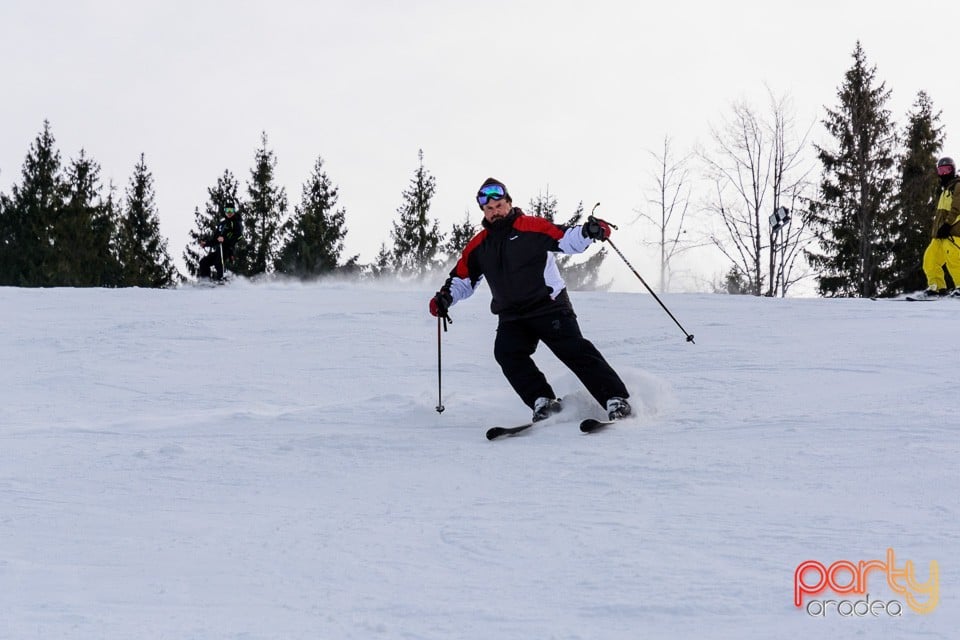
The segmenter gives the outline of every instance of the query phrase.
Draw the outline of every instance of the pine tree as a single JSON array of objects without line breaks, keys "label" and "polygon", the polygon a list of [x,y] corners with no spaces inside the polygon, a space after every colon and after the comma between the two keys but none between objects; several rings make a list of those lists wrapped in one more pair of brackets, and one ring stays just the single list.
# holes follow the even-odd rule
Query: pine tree
[{"label": "pine tree", "polygon": [[0,258],[0,283],[21,286],[116,286],[120,280],[120,270],[115,251],[116,230],[111,201],[102,198],[99,165],[83,151],[63,170],[49,123],[45,120],[43,129],[29,150],[22,169],[22,183],[13,187],[11,197],[4,202],[0,234],[5,250]]},{"label": "pine tree", "polygon": [[725,292],[731,295],[746,295],[751,294],[753,288],[751,285],[750,280],[737,265],[733,265],[727,273],[724,280],[724,288]]},{"label": "pine tree", "polygon": [[199,262],[205,251],[199,244],[200,239],[208,235],[211,227],[210,216],[206,209],[201,213],[199,207],[195,207],[193,214],[195,228],[188,233],[190,241],[184,250],[182,255],[188,274],[195,277],[197,276]]},{"label": "pine tree", "polygon": [[399,274],[421,276],[436,265],[435,260],[442,244],[444,236],[439,230],[439,222],[428,218],[431,201],[436,189],[436,179],[425,169],[423,161],[423,150],[418,150],[419,165],[408,187],[403,193],[403,203],[397,210],[400,220],[394,223],[391,234],[394,244],[392,251],[394,267]]},{"label": "pine tree", "polygon": [[907,291],[915,291],[926,287],[927,281],[922,269],[923,254],[931,239],[931,227],[936,205],[934,198],[939,183],[936,171],[937,157],[942,149],[944,134],[939,124],[940,112],[934,112],[932,101],[926,93],[921,90],[918,94],[904,132],[904,149],[899,161],[900,184],[897,199],[897,217],[893,227],[896,238],[896,250],[893,257],[890,278],[884,285],[882,293],[892,295]]},{"label": "pine tree", "polygon": [[106,188],[106,197],[103,203],[104,211],[111,224],[111,239],[109,243],[109,251],[113,261],[113,286],[125,287],[123,264],[120,257],[121,238],[123,222],[123,214],[115,196],[117,188],[111,179]]},{"label": "pine tree", "polygon": [[447,241],[441,250],[447,255],[447,267],[451,268],[459,258],[463,250],[472,238],[476,235],[477,231],[476,225],[471,220],[470,212],[466,212],[462,223],[458,224],[454,223]]},{"label": "pine tree", "polygon": [[894,204],[895,182],[894,173],[896,137],[889,110],[885,106],[891,94],[882,83],[876,84],[876,67],[868,67],[864,51],[858,41],[853,56],[854,62],[838,92],[840,103],[836,109],[828,109],[824,124],[837,143],[836,151],[817,145],[818,155],[823,165],[819,199],[811,202],[810,219],[820,246],[820,253],[808,252],[808,260],[817,271],[820,294],[830,296],[875,296],[882,282],[889,282],[894,244]]},{"label": "pine tree", "polygon": [[369,265],[369,273],[372,277],[377,278],[384,277],[392,273],[393,252],[387,247],[386,243],[382,243],[379,251],[373,263]]},{"label": "pine tree", "polygon": [[238,272],[249,276],[265,273],[274,267],[280,247],[281,238],[281,230],[287,210],[287,196],[284,188],[275,184],[276,159],[273,151],[267,148],[267,134],[263,132],[261,138],[261,147],[255,152],[255,162],[247,188],[249,199],[244,208],[243,219],[247,261],[244,269]]},{"label": "pine tree", "polygon": [[51,242],[51,232],[64,196],[64,189],[59,152],[56,148],[49,121],[44,121],[42,130],[30,147],[21,170],[21,183],[12,185],[11,196],[4,201],[0,223],[0,285],[23,286],[48,286],[52,285],[51,273],[55,259],[55,250]]},{"label": "pine tree", "polygon": [[142,153],[125,192],[125,200],[119,223],[119,234],[118,253],[123,269],[123,285],[151,288],[168,287],[176,283],[179,277],[167,250],[167,242],[160,234],[158,213],[156,209],[153,177],[146,165]]},{"label": "pine tree", "polygon": [[538,193],[538,196],[530,201],[528,214],[531,215],[545,218],[553,223],[558,210],[558,199],[550,194],[548,185],[546,192]]},{"label": "pine tree", "polygon": [[65,172],[65,200],[57,215],[52,231],[51,242],[55,250],[55,258],[51,275],[51,284],[55,286],[118,286],[121,281],[121,267],[115,251],[117,230],[111,200],[103,201],[100,189],[100,166],[81,149],[79,156],[70,163]]},{"label": "pine tree", "polygon": [[[300,205],[295,207],[293,216],[284,226],[283,234],[286,239],[276,264],[277,271],[302,277],[330,273],[339,267],[347,230],[345,224],[345,209],[336,209],[338,198],[338,188],[334,186],[324,171],[322,158],[318,158],[309,181],[304,185]],[[356,257],[347,262],[355,264]]]},{"label": "pine tree", "polygon": [[[218,178],[215,186],[208,189],[209,199],[203,211],[198,208],[194,209],[195,227],[189,234],[191,241],[184,250],[183,256],[188,272],[192,276],[197,276],[199,259],[209,250],[199,247],[200,240],[211,235],[216,228],[223,215],[224,204],[228,202],[236,206],[240,205],[238,198],[239,185],[237,180],[229,170],[225,170],[223,175]],[[235,248],[235,261],[231,268],[235,273],[246,273],[246,256],[244,239],[240,239]],[[241,208],[239,215],[244,214]],[[246,220],[244,226],[246,234]]]},{"label": "pine tree", "polygon": [[12,222],[9,217],[11,209],[10,201],[6,195],[0,192],[0,285],[4,284],[5,274],[8,269],[8,261],[12,262],[14,255],[14,248],[12,234]]}]

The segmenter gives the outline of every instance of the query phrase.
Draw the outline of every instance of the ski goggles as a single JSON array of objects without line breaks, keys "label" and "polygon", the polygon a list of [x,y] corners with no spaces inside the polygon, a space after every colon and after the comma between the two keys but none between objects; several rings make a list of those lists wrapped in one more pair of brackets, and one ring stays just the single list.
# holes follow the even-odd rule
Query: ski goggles
[{"label": "ski goggles", "polygon": [[236,211],[234,207],[225,207],[224,210],[225,213],[235,213],[235,211]]},{"label": "ski goggles", "polygon": [[942,176],[946,176],[952,174],[955,170],[955,166],[947,164],[943,165],[937,167],[937,171],[938,175]]},{"label": "ski goggles", "polygon": [[491,200],[499,200],[505,198],[506,194],[504,187],[496,184],[492,184],[481,188],[477,195],[477,202],[481,207],[487,204]]}]

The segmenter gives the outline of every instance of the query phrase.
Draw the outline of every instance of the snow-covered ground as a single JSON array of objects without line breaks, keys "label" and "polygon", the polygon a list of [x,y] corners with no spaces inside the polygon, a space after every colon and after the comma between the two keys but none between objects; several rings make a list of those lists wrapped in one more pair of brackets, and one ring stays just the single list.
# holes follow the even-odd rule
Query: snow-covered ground
[{"label": "snow-covered ground", "polygon": [[[487,442],[486,427],[524,422],[530,415],[505,383],[491,355],[495,325],[486,292],[452,308],[454,323],[443,337],[443,414],[437,412],[437,324],[425,311],[432,287],[237,282],[225,288],[166,290],[0,289],[0,638],[475,639],[586,638],[955,638],[960,625],[960,449],[955,342],[960,304],[668,295],[664,299],[697,342],[691,345],[648,294],[572,293],[582,327],[628,382],[639,416],[596,435],[579,434],[577,419],[599,413],[575,380],[544,348],[536,357],[566,401],[564,415],[519,437]],[[885,560],[888,547],[895,550],[897,569],[915,562],[917,581],[928,580],[931,560],[939,563],[939,605],[927,616],[903,606],[903,616],[812,616],[794,605],[794,571],[802,561]],[[903,601],[877,570],[867,576],[870,600]],[[804,599],[854,601],[862,596],[829,592]]]}]

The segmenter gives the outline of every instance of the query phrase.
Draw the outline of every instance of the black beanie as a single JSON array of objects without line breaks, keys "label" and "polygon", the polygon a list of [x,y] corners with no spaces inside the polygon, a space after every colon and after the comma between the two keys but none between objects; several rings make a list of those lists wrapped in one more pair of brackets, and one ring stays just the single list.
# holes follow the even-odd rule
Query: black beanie
[{"label": "black beanie", "polygon": [[478,190],[478,194],[484,187],[491,185],[497,185],[502,187],[505,195],[505,199],[512,201],[512,199],[505,185],[497,179],[491,177],[486,179]]}]

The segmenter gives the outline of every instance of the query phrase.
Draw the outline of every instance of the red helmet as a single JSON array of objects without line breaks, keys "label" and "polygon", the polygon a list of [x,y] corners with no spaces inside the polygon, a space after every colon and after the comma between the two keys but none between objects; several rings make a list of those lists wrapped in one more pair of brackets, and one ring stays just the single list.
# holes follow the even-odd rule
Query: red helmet
[{"label": "red helmet", "polygon": [[937,173],[941,176],[951,176],[956,174],[956,165],[954,161],[951,157],[942,157],[937,164]]}]

